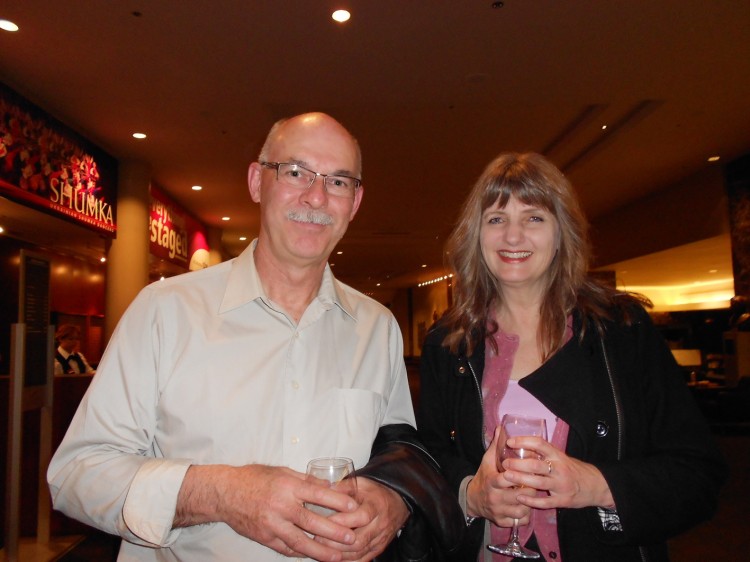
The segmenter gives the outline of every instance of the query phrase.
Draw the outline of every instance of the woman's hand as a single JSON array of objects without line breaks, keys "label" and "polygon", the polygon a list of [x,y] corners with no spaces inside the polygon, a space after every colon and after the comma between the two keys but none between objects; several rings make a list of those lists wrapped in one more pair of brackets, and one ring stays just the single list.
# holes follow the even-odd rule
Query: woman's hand
[{"label": "woman's hand", "polygon": [[499,472],[496,463],[498,446],[503,447],[504,435],[499,427],[495,431],[492,442],[483,457],[476,474],[467,487],[467,515],[485,518],[499,526],[506,527],[512,527],[515,518],[521,526],[529,523],[530,508],[518,501],[519,496],[533,496],[537,491],[532,488],[515,489],[516,484],[508,481],[503,473]]},{"label": "woman's hand", "polygon": [[505,480],[517,486],[526,486],[549,492],[547,496],[520,496],[518,501],[527,506],[538,509],[561,508],[580,508],[590,506],[614,508],[614,502],[608,484],[599,470],[593,465],[568,456],[548,442],[537,437],[516,437],[508,440],[508,446],[533,450],[541,456],[542,460],[534,459],[506,459],[503,463]]}]

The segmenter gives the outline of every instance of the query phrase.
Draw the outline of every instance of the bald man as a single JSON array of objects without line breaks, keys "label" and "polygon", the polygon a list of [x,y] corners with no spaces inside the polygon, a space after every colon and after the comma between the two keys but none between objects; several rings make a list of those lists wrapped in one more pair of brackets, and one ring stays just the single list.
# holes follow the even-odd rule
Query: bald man
[{"label": "bald man", "polygon": [[[361,156],[358,143],[340,123],[324,113],[309,113],[278,122],[269,133],[258,160],[249,166],[248,182],[251,199],[260,206],[261,224],[258,238],[235,260],[145,287],[121,319],[90,388],[47,472],[55,508],[92,526],[123,537],[118,560],[273,561],[291,557],[325,560],[398,560],[432,556],[456,543],[464,525],[460,509],[428,456],[416,440],[400,330],[387,308],[336,280],[326,262],[362,203]],[[304,477],[306,462],[322,455],[350,457],[358,469],[358,494],[354,498]],[[328,518],[305,508],[306,501],[334,511]]]}]

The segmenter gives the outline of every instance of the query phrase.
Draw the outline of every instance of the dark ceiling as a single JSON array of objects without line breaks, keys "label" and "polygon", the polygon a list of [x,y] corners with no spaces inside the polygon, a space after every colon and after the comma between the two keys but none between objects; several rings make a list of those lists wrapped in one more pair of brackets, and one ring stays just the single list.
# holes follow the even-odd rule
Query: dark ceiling
[{"label": "dark ceiling", "polygon": [[[710,166],[707,157],[720,154],[723,163],[750,151],[750,2],[734,0],[628,0],[507,0],[500,9],[487,0],[210,1],[126,0],[7,0],[0,4],[0,19],[10,19],[21,27],[17,33],[0,32],[0,80],[121,160],[133,159],[151,164],[154,181],[207,225],[220,229],[227,253],[235,255],[257,231],[259,213],[247,194],[246,172],[272,122],[281,117],[311,110],[327,111],[351,129],[364,148],[364,204],[332,260],[337,276],[362,290],[407,286],[443,273],[442,247],[470,185],[495,155],[504,150],[534,150],[548,155],[572,180],[592,221]],[[353,19],[342,25],[330,20],[333,9],[350,8]],[[138,130],[149,135],[139,142],[130,136]]]}]

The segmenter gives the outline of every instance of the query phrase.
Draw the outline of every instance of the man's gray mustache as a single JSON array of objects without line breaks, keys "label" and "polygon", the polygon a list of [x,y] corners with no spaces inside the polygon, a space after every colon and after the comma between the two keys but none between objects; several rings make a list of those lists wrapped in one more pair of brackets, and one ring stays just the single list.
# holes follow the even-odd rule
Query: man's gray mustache
[{"label": "man's gray mustache", "polygon": [[327,226],[333,224],[333,218],[327,213],[320,211],[310,210],[305,212],[301,212],[290,210],[287,214],[287,218],[296,222],[309,223]]}]

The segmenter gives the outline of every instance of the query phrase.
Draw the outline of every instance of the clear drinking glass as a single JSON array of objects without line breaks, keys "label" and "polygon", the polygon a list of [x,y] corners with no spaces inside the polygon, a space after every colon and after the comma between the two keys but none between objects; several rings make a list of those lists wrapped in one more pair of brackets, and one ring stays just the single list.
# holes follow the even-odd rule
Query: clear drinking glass
[{"label": "clear drinking glass", "polygon": [[[547,440],[546,420],[539,418],[533,418],[515,414],[507,414],[502,417],[501,425],[504,431],[505,439],[520,436],[536,436]],[[487,548],[493,552],[517,558],[532,559],[540,558],[540,554],[521,545],[518,536],[518,520],[515,520],[509,541],[506,545],[488,545]],[[501,462],[507,458],[541,458],[536,452],[524,449],[511,449],[504,442],[502,447],[498,443],[497,450],[497,464],[499,472],[503,470]]]},{"label": "clear drinking glass", "polygon": [[[356,479],[353,475],[354,471],[353,461],[345,457],[324,457],[311,460],[307,466],[306,473],[309,477],[313,477],[322,480],[327,481],[331,487],[354,498],[356,497],[357,488]],[[319,514],[326,516],[332,515],[335,511],[326,507],[306,502],[305,507]]]}]

